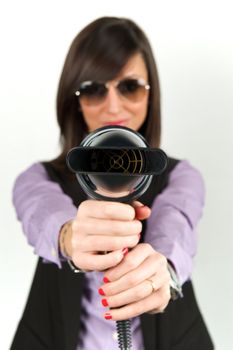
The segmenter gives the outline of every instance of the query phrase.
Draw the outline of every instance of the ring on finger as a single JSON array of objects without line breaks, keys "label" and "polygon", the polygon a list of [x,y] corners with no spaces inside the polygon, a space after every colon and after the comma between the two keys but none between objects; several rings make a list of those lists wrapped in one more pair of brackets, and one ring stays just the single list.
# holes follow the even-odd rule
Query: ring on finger
[{"label": "ring on finger", "polygon": [[155,282],[151,279],[146,279],[146,282],[147,280],[150,284],[152,288],[152,292],[151,293],[155,292],[156,291],[156,287]]}]

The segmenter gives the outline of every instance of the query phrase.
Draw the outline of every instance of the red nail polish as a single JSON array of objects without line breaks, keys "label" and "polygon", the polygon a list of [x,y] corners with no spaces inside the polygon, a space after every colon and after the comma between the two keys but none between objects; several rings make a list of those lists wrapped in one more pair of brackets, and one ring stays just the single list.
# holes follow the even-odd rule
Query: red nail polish
[{"label": "red nail polish", "polygon": [[106,277],[104,277],[103,280],[104,283],[109,283],[111,281]]},{"label": "red nail polish", "polygon": [[106,320],[108,320],[112,319],[112,317],[110,313],[105,313],[104,316]]},{"label": "red nail polish", "polygon": [[107,300],[108,299],[102,299],[101,301],[103,306],[106,307],[108,307],[109,306]]},{"label": "red nail polish", "polygon": [[98,291],[100,295],[105,296],[105,294],[102,288],[99,288]]},{"label": "red nail polish", "polygon": [[127,249],[129,248],[125,248],[121,250],[123,251],[122,252],[125,257],[127,255],[129,250]]}]

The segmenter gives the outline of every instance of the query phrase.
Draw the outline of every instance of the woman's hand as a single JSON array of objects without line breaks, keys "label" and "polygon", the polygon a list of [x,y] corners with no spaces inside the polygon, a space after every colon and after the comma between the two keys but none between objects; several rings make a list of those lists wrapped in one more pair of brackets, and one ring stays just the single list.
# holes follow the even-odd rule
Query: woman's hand
[{"label": "woman's hand", "polygon": [[170,299],[170,275],[167,268],[167,261],[165,257],[154,250],[150,244],[142,243],[134,247],[117,266],[105,271],[104,281],[108,282],[101,286],[99,293],[103,296],[102,305],[107,306],[112,310],[106,310],[105,319],[122,320],[134,317],[147,312],[152,313],[163,312],[167,305]]},{"label": "woman's hand", "polygon": [[66,246],[66,249],[75,265],[81,269],[87,271],[103,271],[119,264],[122,260],[124,256],[128,251],[128,248],[133,248],[138,244],[142,227],[140,220],[147,218],[150,214],[150,209],[139,202],[134,202],[133,206],[126,204],[115,202],[87,200],[80,204],[76,217],[72,224],[72,234],[70,240]]}]

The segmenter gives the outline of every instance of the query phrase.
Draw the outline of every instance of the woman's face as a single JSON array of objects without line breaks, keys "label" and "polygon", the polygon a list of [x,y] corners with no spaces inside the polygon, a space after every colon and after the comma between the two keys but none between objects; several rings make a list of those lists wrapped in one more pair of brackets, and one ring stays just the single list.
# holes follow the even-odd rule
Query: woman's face
[{"label": "woman's face", "polygon": [[109,125],[118,125],[128,127],[134,130],[138,130],[142,125],[147,115],[149,90],[148,92],[145,88],[141,98],[135,102],[122,95],[117,89],[117,82],[130,78],[137,79],[141,79],[148,83],[148,73],[143,59],[141,55],[138,53],[131,57],[118,76],[114,80],[107,82],[108,92],[104,99],[97,103],[91,104],[86,103],[84,98],[80,98],[80,105],[84,119],[90,132],[98,128]]}]

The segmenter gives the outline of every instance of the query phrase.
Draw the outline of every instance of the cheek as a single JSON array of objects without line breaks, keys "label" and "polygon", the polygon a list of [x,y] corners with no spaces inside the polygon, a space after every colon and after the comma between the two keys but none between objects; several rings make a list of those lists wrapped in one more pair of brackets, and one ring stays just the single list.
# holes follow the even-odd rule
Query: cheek
[{"label": "cheek", "polygon": [[98,126],[98,116],[100,115],[99,111],[95,106],[95,108],[87,106],[82,106],[81,104],[82,115],[83,113],[83,118],[87,126],[89,131],[91,131],[95,130]]},{"label": "cheek", "polygon": [[133,115],[133,117],[131,121],[132,123],[132,127],[134,130],[138,130],[141,127],[145,120],[147,115],[147,103],[144,103],[134,107],[131,111]]}]

